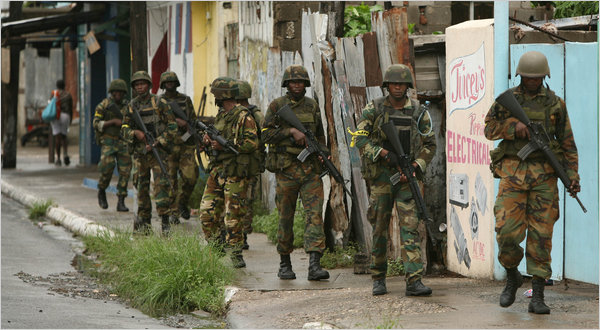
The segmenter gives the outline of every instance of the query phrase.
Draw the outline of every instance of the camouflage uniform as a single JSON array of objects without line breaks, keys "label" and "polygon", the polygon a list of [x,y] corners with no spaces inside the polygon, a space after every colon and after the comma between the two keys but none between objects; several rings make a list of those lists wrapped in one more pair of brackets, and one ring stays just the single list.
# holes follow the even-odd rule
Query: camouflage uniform
[{"label": "camouflage uniform", "polygon": [[[190,136],[186,128],[178,126],[178,131],[175,137],[171,152],[167,160],[169,173],[172,185],[172,193],[170,201],[170,213],[172,222],[177,223],[179,215],[185,218],[189,218],[188,203],[195,186],[199,173],[198,165],[196,163],[196,143],[193,137]],[[169,98],[166,93],[159,96],[169,102],[176,102],[181,110],[185,113],[190,122],[194,122],[197,117],[191,100],[187,95],[177,92],[175,97]],[[177,88],[180,84],[174,72],[164,72],[161,76],[161,88],[164,88],[164,83],[168,81],[175,81]],[[179,184],[178,175],[181,179],[181,191],[179,188]],[[186,214],[182,216],[179,211]],[[184,137],[187,141],[182,141]]]},{"label": "camouflage uniform", "polygon": [[[258,144],[256,125],[252,116],[245,107],[237,104],[230,110],[220,109],[215,119],[215,127],[226,140],[230,141],[239,153],[239,156],[226,148],[222,150],[209,150],[210,158],[208,169],[209,174],[200,206],[200,217],[205,238],[209,241],[218,241],[221,233],[223,213],[226,232],[226,243],[233,248],[232,259],[241,258],[241,254],[243,238],[242,220],[246,212],[245,202],[249,178],[248,167],[250,159]],[[218,102],[227,99],[236,99],[230,95],[237,95],[237,88],[234,79],[223,77],[216,79],[212,86],[211,90]],[[223,95],[217,91],[219,86],[225,86],[227,92]],[[235,267],[244,267],[244,264]]]},{"label": "camouflage uniform", "polygon": [[[134,223],[134,230],[147,229],[150,225],[152,210],[150,195],[150,175],[152,170],[154,178],[154,198],[158,215],[162,218],[164,232],[167,227],[171,190],[168,181],[163,175],[158,163],[152,152],[146,152],[145,143],[136,139],[133,132],[138,128],[132,116],[134,110],[138,111],[146,127],[158,143],[157,148],[159,155],[164,162],[167,158],[174,140],[177,133],[177,127],[172,110],[166,101],[153,94],[148,94],[135,97],[129,104],[128,110],[124,117],[121,133],[132,146],[137,169],[136,179],[138,194],[138,206],[137,219]],[[149,74],[136,72],[132,78],[132,87],[137,80],[143,79],[151,83]],[[144,78],[138,78],[141,74]]]}]

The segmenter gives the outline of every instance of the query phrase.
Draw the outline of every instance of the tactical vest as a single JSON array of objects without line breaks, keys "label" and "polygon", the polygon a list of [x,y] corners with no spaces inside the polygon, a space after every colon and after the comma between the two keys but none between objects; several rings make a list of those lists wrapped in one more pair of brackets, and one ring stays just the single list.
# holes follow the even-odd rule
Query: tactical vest
[{"label": "tactical vest", "polygon": [[[132,108],[138,111],[143,122],[149,132],[156,138],[162,134],[167,128],[167,124],[160,120],[159,111],[159,107],[158,105],[160,101],[157,95],[151,95],[149,101],[144,104],[139,104],[139,99],[137,96],[132,102]],[[136,153],[146,153],[146,151],[144,143],[135,139],[136,143],[135,148]]]},{"label": "tactical vest", "polygon": [[[220,164],[222,169],[224,176],[246,177],[255,175],[257,173],[251,173],[250,165],[253,154],[249,154],[241,153],[237,155],[227,149],[222,149],[217,154],[210,157],[210,165],[211,169]],[[246,119],[250,114],[246,108],[237,104],[233,109],[226,113],[218,115],[215,119],[214,127],[219,130],[224,138],[234,144],[244,138],[242,133],[243,129],[243,125]]]},{"label": "tactical vest", "polygon": [[[272,172],[282,171],[293,164],[294,162],[298,162],[297,157],[304,148],[304,147],[296,145],[292,137],[281,140],[276,144],[269,144],[265,162],[266,169]],[[288,104],[304,127],[316,134],[320,118],[315,118],[316,114],[314,109],[318,106],[315,101],[309,98],[305,97],[299,102],[292,102],[285,96],[273,101],[280,108]],[[319,166],[318,158],[313,154],[304,162],[309,162],[314,166]],[[280,127],[285,128],[293,127],[283,120],[279,120]]]},{"label": "tactical vest", "polygon": [[262,126],[260,123],[261,119],[260,115],[261,111],[256,105],[249,105],[247,108],[252,115],[255,121],[257,129],[258,142],[258,146],[257,150],[253,153],[253,157],[251,159],[250,168],[249,172],[254,175],[264,172],[265,168],[265,145],[262,141],[261,134],[262,130]]},{"label": "tactical vest", "polygon": [[[384,106],[385,97],[381,97],[373,100],[373,102],[376,113],[374,117],[373,128],[369,135],[369,139],[375,145],[383,146],[387,150],[394,151],[380,127],[390,121],[392,121],[397,129],[404,152],[408,155],[411,160],[415,160],[415,153],[420,151],[424,147],[417,128],[418,120],[421,114],[419,110],[419,101],[410,98],[411,104],[400,111],[388,106]],[[380,157],[374,162],[363,154],[361,155],[362,163],[361,172],[365,179],[374,179],[381,175],[382,168],[387,166],[386,161]]]},{"label": "tactical vest", "polygon": [[[175,102],[186,115],[188,118],[192,118],[192,114],[195,109],[187,109],[187,95],[181,93],[177,93],[177,96],[173,98],[169,98],[164,94],[162,94],[158,97],[164,99],[168,102]],[[183,127],[177,126],[178,133],[175,139],[174,143],[177,144],[195,145],[194,139],[190,137],[184,142],[180,137],[187,133],[187,128]]]},{"label": "tactical vest", "polygon": [[[531,122],[537,123],[544,127],[550,140],[549,144],[550,148],[561,162],[564,159],[563,152],[556,138],[555,134],[557,130],[556,124],[552,123],[551,118],[564,118],[565,114],[558,98],[552,90],[545,89],[547,96],[543,98],[528,99],[521,93],[514,94],[519,104],[520,104]],[[518,157],[517,154],[523,147],[529,143],[529,139],[512,139],[514,140],[503,139],[496,148],[489,152],[491,160],[490,168],[496,177],[495,168],[500,166],[500,161],[505,157]],[[543,152],[538,150],[530,154],[527,158],[531,160],[541,160],[545,159]],[[512,88],[513,94],[518,87]]]},{"label": "tactical vest", "polygon": [[[106,99],[107,101],[104,107],[104,121],[112,120],[113,119],[118,118],[116,114],[108,108],[113,104],[115,104],[121,113],[122,117],[124,115],[127,108],[127,100],[122,101],[121,105],[116,104],[113,99]],[[117,138],[120,136],[120,132],[121,126],[109,126],[104,129],[102,136],[105,137]]]}]

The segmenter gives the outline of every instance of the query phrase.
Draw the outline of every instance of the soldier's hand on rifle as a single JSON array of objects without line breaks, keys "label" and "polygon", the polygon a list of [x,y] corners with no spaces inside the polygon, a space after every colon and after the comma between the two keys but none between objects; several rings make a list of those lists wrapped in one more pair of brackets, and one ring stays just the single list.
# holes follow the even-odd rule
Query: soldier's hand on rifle
[{"label": "soldier's hand on rifle", "polygon": [[187,127],[188,125],[188,123],[184,120],[179,118],[175,118],[178,126],[181,127]]},{"label": "soldier's hand on rifle", "polygon": [[381,154],[381,155],[385,161],[386,161],[389,166],[395,168],[399,166],[399,161],[398,157],[394,152],[386,150],[387,149],[382,149]]},{"label": "soldier's hand on rifle", "polygon": [[145,140],[145,134],[140,130],[134,130],[134,134],[137,140],[141,140],[139,141]]},{"label": "soldier's hand on rifle", "polygon": [[209,137],[208,136],[209,144],[210,144],[212,149],[215,150],[223,150],[223,146],[215,140],[214,140]]},{"label": "soldier's hand on rifle", "polygon": [[578,181],[574,180],[573,180],[568,190],[569,190],[569,193],[573,198],[576,197],[576,194],[581,191],[581,188]]},{"label": "soldier's hand on rifle", "polygon": [[306,137],[304,133],[293,127],[291,129],[290,127],[290,132],[292,135],[296,144],[299,145],[303,146],[306,145]]},{"label": "soldier's hand on rifle", "polygon": [[530,134],[528,129],[526,125],[519,121],[520,122],[517,122],[515,130],[515,133],[518,138],[525,139],[525,138],[528,139],[530,138]]}]

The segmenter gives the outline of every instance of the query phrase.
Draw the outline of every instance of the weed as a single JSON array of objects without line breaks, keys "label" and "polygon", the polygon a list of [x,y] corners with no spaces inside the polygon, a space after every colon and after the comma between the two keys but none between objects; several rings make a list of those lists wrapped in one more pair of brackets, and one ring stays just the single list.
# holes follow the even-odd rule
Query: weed
[{"label": "weed", "polygon": [[47,200],[43,202],[35,202],[29,209],[29,219],[34,220],[36,220],[41,217],[45,216],[49,208],[53,205],[53,201],[51,200]]},{"label": "weed", "polygon": [[396,259],[388,259],[387,276],[386,274],[387,277],[404,275],[404,266],[403,262],[400,257]]},{"label": "weed", "polygon": [[323,255],[321,259],[321,263],[322,267],[329,269],[337,268],[352,267],[354,260],[354,255],[359,251],[355,244],[350,244],[344,248],[336,248],[332,251],[326,250]]},{"label": "weed", "polygon": [[[267,234],[268,239],[273,243],[277,243],[277,235],[279,224],[279,217],[277,209],[273,209],[270,214],[260,215],[255,215],[252,226],[254,231]],[[294,236],[294,242],[293,244],[294,248],[304,247],[303,239],[304,241],[305,217],[304,210],[300,201],[297,201],[296,210],[294,218],[293,230]]]},{"label": "weed", "polygon": [[162,238],[156,235],[136,236],[132,240],[129,232],[116,232],[114,236],[105,235],[83,238],[88,253],[97,254],[99,266],[94,274],[102,281],[110,285],[118,295],[129,300],[132,306],[152,316],[158,316],[170,313],[185,313],[200,308],[219,316],[225,312],[224,287],[233,281],[233,269],[212,246],[208,245],[195,234],[176,229],[171,231],[168,239]]}]

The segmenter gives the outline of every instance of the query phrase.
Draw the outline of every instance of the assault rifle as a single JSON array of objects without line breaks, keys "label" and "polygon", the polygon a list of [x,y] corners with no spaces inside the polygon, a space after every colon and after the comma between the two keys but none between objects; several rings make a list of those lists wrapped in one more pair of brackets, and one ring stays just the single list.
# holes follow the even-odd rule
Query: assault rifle
[{"label": "assault rifle", "polygon": [[[240,153],[234,148],[234,144],[229,141],[223,137],[220,133],[218,129],[216,129],[213,125],[209,124],[208,125],[197,119],[196,124],[199,129],[207,133],[211,139],[216,141],[224,148],[228,149],[237,155]],[[213,155],[216,155],[217,150],[213,150]]]},{"label": "assault rifle", "polygon": [[202,95],[198,109],[198,114],[199,112],[202,117],[204,115],[204,111],[206,104],[207,95],[205,91],[206,91],[206,86],[203,87]]},{"label": "assault rifle", "polygon": [[168,172],[164,163],[160,157],[158,151],[154,145],[155,139],[153,135],[147,129],[138,111],[136,106],[132,106],[133,114],[133,119],[136,125],[145,135],[146,143],[150,146],[154,156],[157,161],[159,165],[161,170],[161,174],[165,177],[168,182],[170,187],[172,185],[169,176]]},{"label": "assault rifle", "polygon": [[183,120],[187,123],[188,132],[185,134],[189,134],[187,137],[183,136],[181,137],[185,142],[189,137],[189,135],[195,140],[195,144],[201,170],[205,172],[200,156],[201,152],[204,148],[202,143],[202,139],[196,130],[195,126],[189,119],[183,110],[179,106],[176,101],[170,101],[169,103],[176,117],[177,117]]},{"label": "assault rifle", "polygon": [[328,171],[340,185],[341,184],[344,190],[349,196],[353,197],[352,193],[346,188],[344,180],[341,174],[330,160],[325,152],[321,150],[319,145],[314,136],[313,132],[305,128],[288,104],[287,104],[277,111],[277,115],[293,127],[305,134],[307,142],[307,146],[296,158],[302,162],[304,162],[307,158],[307,157],[316,152],[321,158],[326,167],[326,175]]},{"label": "assault rifle", "polygon": [[527,126],[529,132],[530,142],[521,149],[516,155],[524,161],[533,151],[541,150],[544,155],[566,188],[577,201],[585,214],[587,211],[577,195],[570,190],[571,181],[556,156],[549,147],[550,138],[542,125],[530,121],[520,104],[519,104],[511,89],[504,92],[496,98],[497,102],[508,110],[514,117]]},{"label": "assault rifle", "polygon": [[414,200],[416,204],[419,216],[421,219],[426,221],[426,227],[432,242],[433,246],[436,246],[437,241],[430,226],[433,225],[433,221],[428,211],[415,175],[415,170],[409,157],[404,151],[398,135],[398,132],[392,121],[388,121],[387,123],[381,126],[381,128],[387,137],[387,138],[398,157],[399,164],[397,170],[399,171],[389,178],[393,185],[397,184],[400,180],[402,173],[406,176]]}]

